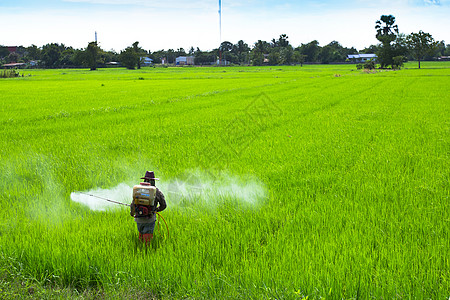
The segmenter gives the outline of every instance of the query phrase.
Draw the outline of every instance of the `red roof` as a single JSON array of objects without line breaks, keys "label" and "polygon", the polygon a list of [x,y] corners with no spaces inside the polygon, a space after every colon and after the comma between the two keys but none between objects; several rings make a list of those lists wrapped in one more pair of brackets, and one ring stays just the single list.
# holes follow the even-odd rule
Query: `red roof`
[{"label": "red roof", "polygon": [[17,50],[17,46],[7,46],[7,48],[10,53],[18,51]]}]

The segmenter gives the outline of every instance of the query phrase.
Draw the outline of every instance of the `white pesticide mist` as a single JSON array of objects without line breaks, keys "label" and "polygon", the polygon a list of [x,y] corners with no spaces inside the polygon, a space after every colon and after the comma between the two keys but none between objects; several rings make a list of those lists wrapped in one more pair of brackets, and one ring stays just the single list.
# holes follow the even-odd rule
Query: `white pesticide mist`
[{"label": "white pesticide mist", "polygon": [[217,204],[218,200],[221,198],[232,198],[244,204],[250,204],[252,205],[257,204],[260,199],[264,198],[265,194],[265,190],[262,185],[255,182],[241,183],[231,183],[221,184],[215,181],[195,183],[194,184],[176,179],[167,183],[161,184],[161,189],[166,186],[167,196],[168,199],[172,200],[173,204],[177,204],[181,201],[188,202],[198,201],[200,199],[205,203],[211,205]]},{"label": "white pesticide mist", "polygon": [[160,188],[165,191],[166,196],[170,201],[171,205],[181,205],[185,206],[191,204],[200,204],[207,205],[212,207],[218,204],[224,200],[227,201],[232,200],[238,204],[250,206],[254,206],[260,203],[266,196],[266,189],[263,183],[251,177],[245,181],[236,176],[227,175],[213,176],[200,171],[191,171],[188,176],[183,176],[183,179],[176,178],[159,184]]},{"label": "white pesticide mist", "polygon": [[132,192],[132,187],[126,184],[122,183],[117,186],[110,189],[96,189],[81,193],[79,192],[72,192],[70,196],[72,201],[88,206],[91,210],[98,211],[103,211],[107,209],[111,209],[118,208],[123,206],[118,204],[112,203],[100,198],[94,197],[92,196],[96,196],[119,202],[127,204],[131,204]]},{"label": "white pesticide mist", "polygon": [[[198,171],[193,171],[190,175],[165,181],[161,177],[161,181],[157,181],[156,185],[164,194],[169,208],[181,205],[186,206],[191,204],[206,205],[213,207],[221,202],[225,199],[232,200],[238,204],[249,206],[257,206],[266,196],[266,189],[263,183],[253,178],[243,180],[236,176],[229,175],[217,177],[212,177]],[[81,193],[77,192],[71,193],[71,200],[87,206],[92,210],[99,211],[121,207],[121,205],[115,204],[102,199],[86,195],[89,194],[128,204],[132,201],[132,186],[125,183],[122,183],[117,186],[110,189],[96,189]]]}]

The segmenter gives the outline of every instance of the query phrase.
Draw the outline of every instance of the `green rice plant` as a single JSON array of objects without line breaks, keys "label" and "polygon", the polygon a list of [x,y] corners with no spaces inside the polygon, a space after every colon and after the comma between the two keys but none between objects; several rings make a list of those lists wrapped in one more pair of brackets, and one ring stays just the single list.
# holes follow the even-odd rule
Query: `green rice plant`
[{"label": "green rice plant", "polygon": [[[109,69],[92,72],[85,70],[30,70],[32,76],[3,81],[0,85],[1,102],[0,115],[0,262],[8,283],[26,278],[45,288],[56,286],[81,293],[101,289],[112,297],[207,298],[297,299],[306,298],[417,298],[444,299],[450,297],[449,234],[449,123],[448,78],[450,70],[448,63],[427,63],[419,70],[407,62],[402,70],[371,73],[353,70],[353,65],[307,65],[303,67],[143,68],[139,70]],[[78,191],[113,190],[122,183],[132,187],[147,170],[154,170],[161,179],[157,184],[166,195],[168,207],[162,214],[167,221],[170,233],[156,229],[154,242],[148,248],[138,241],[136,226],[126,207],[118,206],[100,212],[71,200],[70,194]]]},{"label": "green rice plant", "polygon": [[19,71],[16,69],[4,69],[4,70],[0,72],[0,78],[11,78],[18,77],[19,75]]}]

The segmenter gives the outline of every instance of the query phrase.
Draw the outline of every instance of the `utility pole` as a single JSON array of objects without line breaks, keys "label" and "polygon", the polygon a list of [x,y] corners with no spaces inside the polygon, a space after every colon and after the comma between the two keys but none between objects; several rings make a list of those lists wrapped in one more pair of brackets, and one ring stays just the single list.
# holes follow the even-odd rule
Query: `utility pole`
[{"label": "utility pole", "polygon": [[221,0],[219,0],[219,33],[219,65],[221,65],[222,57],[221,45],[222,41],[221,35],[222,27],[221,17],[222,11],[222,5]]}]

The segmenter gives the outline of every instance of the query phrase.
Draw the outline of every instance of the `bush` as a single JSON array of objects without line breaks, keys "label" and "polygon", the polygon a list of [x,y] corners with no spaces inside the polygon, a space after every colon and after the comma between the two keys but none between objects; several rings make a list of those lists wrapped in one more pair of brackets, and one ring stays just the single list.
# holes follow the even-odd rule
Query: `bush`
[{"label": "bush", "polygon": [[370,60],[364,63],[360,63],[356,65],[357,70],[365,69],[367,70],[371,70],[375,69],[375,62],[374,60]]},{"label": "bush", "polygon": [[19,71],[16,69],[6,69],[2,71],[4,72],[0,72],[0,78],[10,78],[19,77]]},{"label": "bush", "polygon": [[364,69],[371,70],[375,69],[375,62],[374,60],[370,60],[364,63]]},{"label": "bush", "polygon": [[397,56],[393,57],[393,63],[392,65],[393,69],[401,69],[402,66],[403,68],[403,63],[405,59],[405,57],[403,56]]}]

